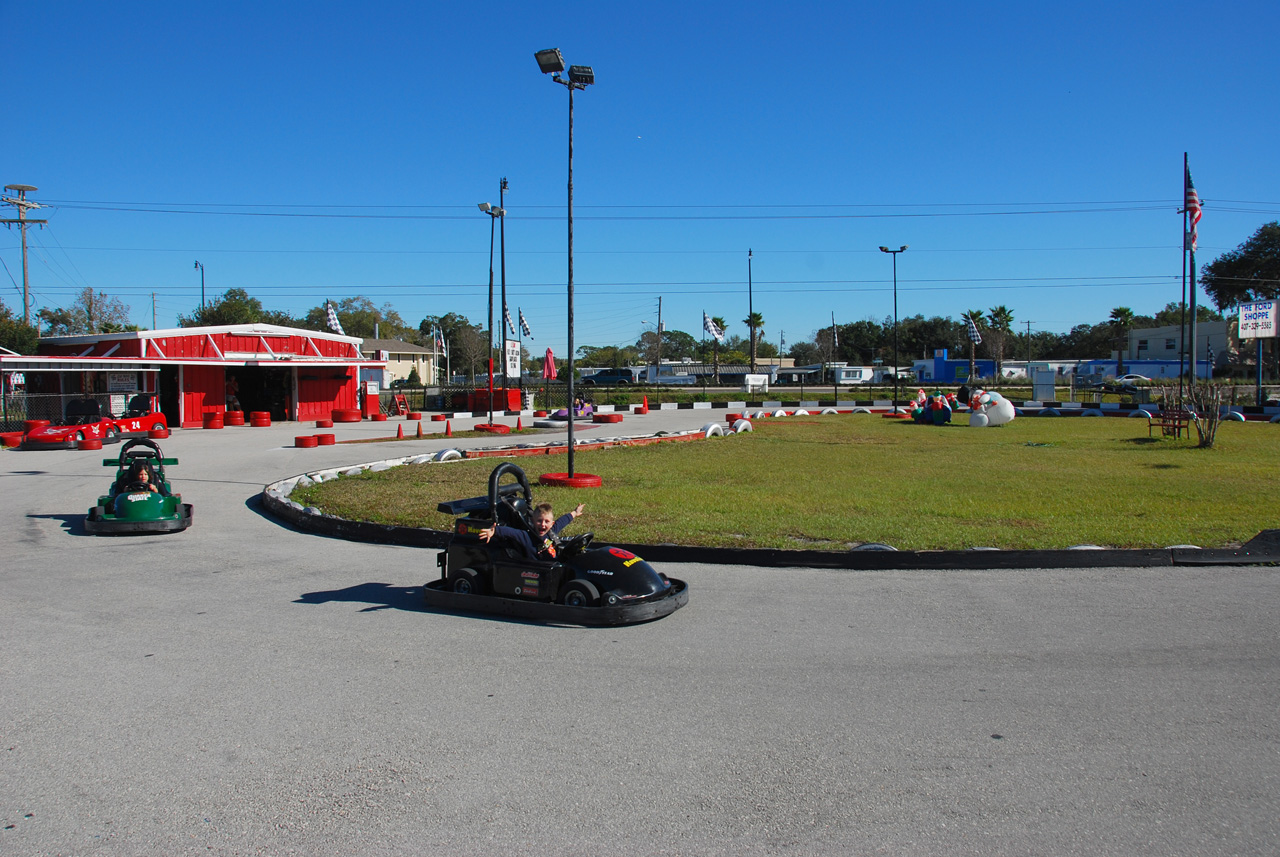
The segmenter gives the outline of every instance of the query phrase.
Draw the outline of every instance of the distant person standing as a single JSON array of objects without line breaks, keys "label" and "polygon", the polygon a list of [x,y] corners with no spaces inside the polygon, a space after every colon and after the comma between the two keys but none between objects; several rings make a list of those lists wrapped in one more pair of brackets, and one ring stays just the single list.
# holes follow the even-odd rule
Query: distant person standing
[{"label": "distant person standing", "polygon": [[241,407],[238,396],[239,385],[235,375],[233,374],[227,376],[225,387],[226,399],[226,410],[231,411],[240,411]]}]

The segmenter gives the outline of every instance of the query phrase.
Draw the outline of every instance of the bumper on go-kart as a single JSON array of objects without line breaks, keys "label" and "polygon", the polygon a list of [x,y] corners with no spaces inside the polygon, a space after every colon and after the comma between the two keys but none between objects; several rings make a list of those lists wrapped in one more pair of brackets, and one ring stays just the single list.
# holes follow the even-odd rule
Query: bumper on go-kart
[{"label": "bumper on go-kart", "polygon": [[148,520],[129,520],[119,519],[107,512],[103,505],[90,509],[85,521],[86,532],[97,535],[121,535],[160,534],[184,531],[192,524],[193,504],[181,503],[177,517]]},{"label": "bumper on go-kart", "polygon": [[532,620],[589,626],[612,626],[638,623],[666,616],[688,603],[688,585],[683,581],[671,578],[669,591],[660,598],[608,606],[580,607],[497,596],[456,593],[446,588],[449,582],[443,580],[429,581],[424,588],[424,600],[427,606],[452,611],[489,613]]}]

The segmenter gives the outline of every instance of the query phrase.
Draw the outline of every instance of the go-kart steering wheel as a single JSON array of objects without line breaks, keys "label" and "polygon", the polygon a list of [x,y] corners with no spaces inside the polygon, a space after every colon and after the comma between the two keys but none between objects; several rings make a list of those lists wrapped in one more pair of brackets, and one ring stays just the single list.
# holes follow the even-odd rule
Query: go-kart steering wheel
[{"label": "go-kart steering wheel", "polygon": [[562,544],[562,554],[567,555],[571,555],[587,549],[593,539],[594,533],[588,532],[566,539]]}]

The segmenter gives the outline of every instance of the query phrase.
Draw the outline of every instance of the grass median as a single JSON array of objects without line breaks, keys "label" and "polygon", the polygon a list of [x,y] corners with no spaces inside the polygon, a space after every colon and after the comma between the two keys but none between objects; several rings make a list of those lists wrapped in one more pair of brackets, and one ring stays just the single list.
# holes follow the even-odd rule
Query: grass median
[{"label": "grass median", "polygon": [[[1209,547],[1233,546],[1280,522],[1271,503],[1280,462],[1280,424],[1224,422],[1214,449],[1198,449],[1193,441],[1148,436],[1147,420],[1124,418],[1021,418],[1003,427],[977,429],[961,424],[937,428],[871,415],[830,415],[762,419],[751,433],[695,441],[576,452],[574,471],[601,475],[605,487],[592,489],[537,487],[537,476],[568,469],[565,455],[511,458],[531,477],[536,501],[550,500],[559,512],[584,501],[588,512],[570,532],[594,531],[599,538],[618,542],[844,550],[863,542],[883,542],[902,549],[949,549],[988,546],[1008,549],[1061,548],[1084,543],[1126,548],[1152,548],[1186,543]],[[434,510],[439,501],[485,494],[488,474],[503,459],[486,458],[445,464],[412,465],[336,480],[293,492],[293,499],[342,517],[388,524],[448,529],[452,519]]]}]

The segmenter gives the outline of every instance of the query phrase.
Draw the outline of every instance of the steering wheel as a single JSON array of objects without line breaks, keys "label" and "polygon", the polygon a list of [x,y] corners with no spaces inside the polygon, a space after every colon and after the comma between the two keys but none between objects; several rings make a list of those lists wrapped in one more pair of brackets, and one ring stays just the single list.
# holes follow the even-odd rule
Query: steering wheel
[{"label": "steering wheel", "polygon": [[561,553],[567,556],[578,553],[587,549],[593,539],[594,533],[588,532],[570,538],[563,541]]}]

